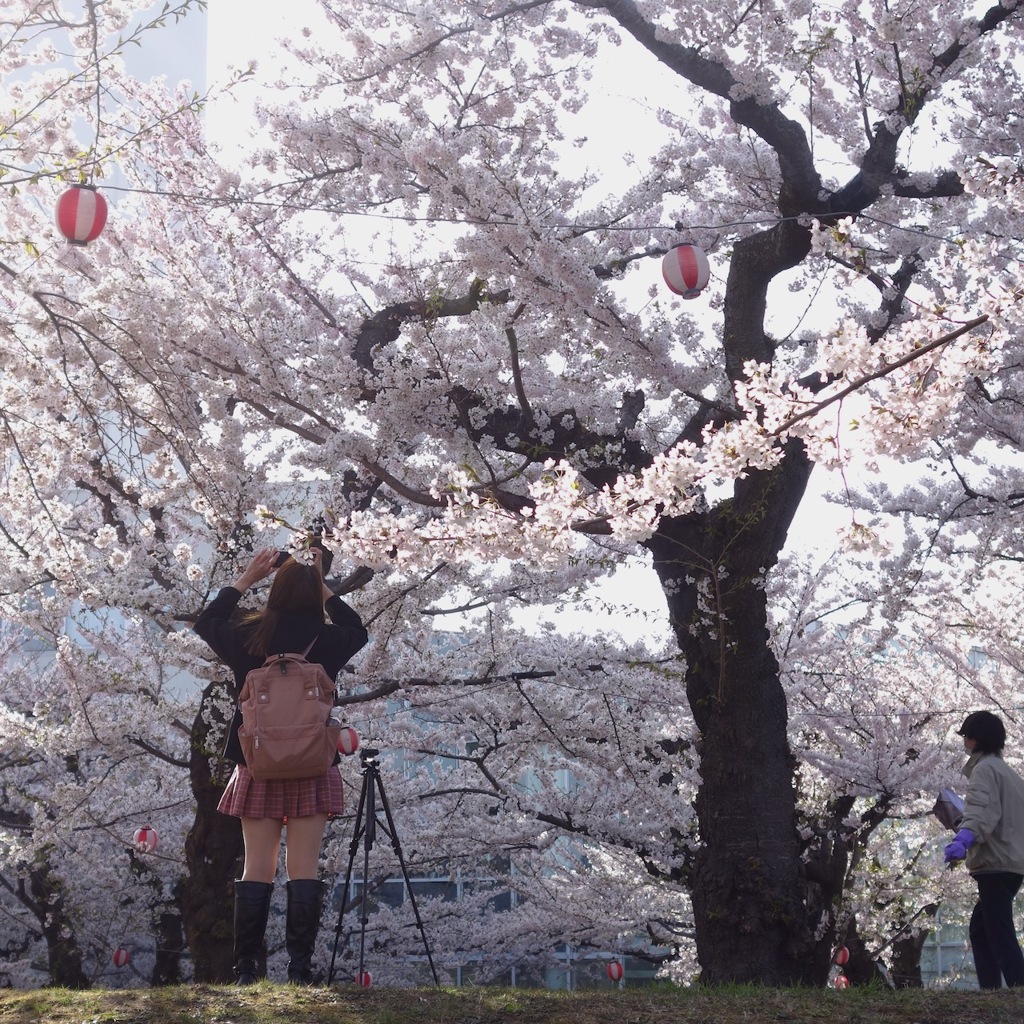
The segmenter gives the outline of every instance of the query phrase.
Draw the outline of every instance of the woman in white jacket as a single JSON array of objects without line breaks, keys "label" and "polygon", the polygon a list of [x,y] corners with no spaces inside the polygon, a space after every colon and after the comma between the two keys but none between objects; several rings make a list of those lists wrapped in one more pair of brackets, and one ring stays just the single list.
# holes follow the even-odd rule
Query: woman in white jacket
[{"label": "woman in white jacket", "polygon": [[1000,718],[989,711],[970,713],[959,730],[970,757],[962,772],[970,781],[958,833],[944,850],[947,864],[966,858],[966,866],[978,885],[979,898],[971,917],[969,932],[979,986],[983,989],[998,989],[1005,980],[1007,987],[1024,986],[1024,958],[1016,934],[1013,913],[1014,899],[1024,880],[1024,780],[1001,757],[1007,734]]}]

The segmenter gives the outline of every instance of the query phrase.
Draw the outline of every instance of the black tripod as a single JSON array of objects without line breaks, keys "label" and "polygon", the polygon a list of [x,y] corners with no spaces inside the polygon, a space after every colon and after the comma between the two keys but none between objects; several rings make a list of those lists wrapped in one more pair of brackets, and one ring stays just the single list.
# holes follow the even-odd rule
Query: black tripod
[{"label": "black tripod", "polygon": [[[377,757],[380,752],[372,747],[360,750],[363,779],[356,816],[356,828],[350,847],[350,853],[327,981],[328,985],[332,983],[346,902],[360,838],[364,849],[361,900],[359,963],[357,976],[360,980],[364,974],[364,957],[367,916],[367,894],[369,886],[369,853],[374,844],[377,825],[390,837],[393,850],[397,857],[435,984],[440,985],[398,838],[394,822],[379,772]],[[387,824],[378,822],[376,815],[375,797],[378,793]]]}]

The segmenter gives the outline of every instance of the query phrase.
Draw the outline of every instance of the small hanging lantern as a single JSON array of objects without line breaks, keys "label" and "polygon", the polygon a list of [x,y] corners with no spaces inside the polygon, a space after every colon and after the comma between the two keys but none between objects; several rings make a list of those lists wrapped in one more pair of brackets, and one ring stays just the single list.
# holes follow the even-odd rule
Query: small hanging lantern
[{"label": "small hanging lantern", "polygon": [[105,199],[92,185],[73,185],[61,195],[56,206],[56,223],[61,233],[71,244],[83,246],[98,237],[105,225],[107,217],[107,204]]},{"label": "small hanging lantern", "polygon": [[372,984],[372,976],[370,972],[364,970],[357,975],[356,981],[359,986],[363,988],[370,988]]},{"label": "small hanging lantern", "polygon": [[613,982],[617,982],[621,981],[624,975],[624,969],[622,963],[617,960],[608,963],[607,968],[607,972],[608,976]]},{"label": "small hanging lantern", "polygon": [[850,987],[850,981],[845,975],[841,974],[835,977],[832,984],[835,989],[846,989]]},{"label": "small hanging lantern", "polygon": [[130,953],[123,947],[119,946],[115,950],[112,956],[112,963],[118,968],[122,968],[128,964],[130,960]]},{"label": "small hanging lantern", "polygon": [[695,298],[708,283],[710,276],[710,269],[706,254],[701,248],[690,244],[683,244],[673,248],[663,258],[662,265],[663,277],[670,290],[686,299]]},{"label": "small hanging lantern", "polygon": [[850,954],[849,949],[845,946],[841,946],[834,951],[832,959],[833,964],[840,966],[847,964],[850,958]]},{"label": "small hanging lantern", "polygon": [[348,726],[343,726],[340,731],[337,743],[337,748],[339,752],[345,755],[351,755],[357,751],[359,744],[358,734],[355,728]]},{"label": "small hanging lantern", "polygon": [[156,849],[158,841],[157,831],[147,824],[135,830],[133,837],[134,844],[139,851],[148,853],[152,852]]}]

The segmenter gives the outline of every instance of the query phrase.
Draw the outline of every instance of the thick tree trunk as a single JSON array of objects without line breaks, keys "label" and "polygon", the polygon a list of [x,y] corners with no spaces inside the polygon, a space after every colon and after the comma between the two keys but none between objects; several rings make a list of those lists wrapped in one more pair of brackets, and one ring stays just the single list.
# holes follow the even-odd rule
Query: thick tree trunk
[{"label": "thick tree trunk", "polygon": [[210,725],[214,715],[210,697],[222,684],[213,683],[206,688],[193,726],[190,761],[190,781],[196,804],[196,817],[185,843],[187,874],[178,891],[187,944],[192,957],[195,982],[224,983],[232,981],[233,915],[233,879],[239,876],[243,845],[238,821],[217,811],[216,807],[233,766],[223,761],[219,750],[211,747],[211,733],[221,736],[224,730]]},{"label": "thick tree trunk", "polygon": [[152,986],[170,986],[180,984],[182,980],[181,969],[181,955],[184,948],[184,937],[182,917],[177,907],[166,907],[155,911],[152,916],[156,943],[156,958],[150,980]]},{"label": "thick tree trunk", "polygon": [[790,443],[782,466],[770,472],[756,472],[736,484],[733,498],[706,512],[663,522],[649,546],[668,598],[673,626],[686,659],[687,697],[700,734],[701,784],[695,801],[702,845],[694,866],[691,892],[702,981],[711,985],[741,982],[782,985],[824,980],[828,961],[812,954],[814,941],[807,924],[794,791],[794,762],[787,737],[787,706],[769,636],[764,576],[776,561],[807,482],[811,467],[799,445]]},{"label": "thick tree trunk", "polygon": [[[893,983],[896,988],[924,988],[921,965],[921,958],[924,945],[930,933],[930,928],[913,928],[908,921],[908,930],[891,943],[890,971]],[[929,904],[923,911],[928,919],[934,919],[940,904]]]},{"label": "thick tree trunk", "polygon": [[842,972],[852,986],[875,984],[882,985],[889,983],[881,962],[872,952],[860,934],[856,918],[852,916],[846,924],[842,942],[849,954],[848,962],[842,966]]},{"label": "thick tree trunk", "polygon": [[49,980],[52,986],[71,989],[86,989],[91,987],[91,982],[83,968],[81,951],[78,944],[75,922],[67,914],[64,883],[53,871],[48,860],[43,859],[29,872],[27,897],[23,901],[39,920],[47,948]]},{"label": "thick tree trunk", "polygon": [[147,902],[150,922],[156,950],[154,965],[150,978],[151,985],[155,986],[180,984],[181,980],[181,957],[184,947],[184,938],[179,896],[180,882],[176,883],[171,893],[166,892],[160,876],[150,868],[145,858],[132,849],[129,853],[131,871],[140,882],[150,890],[150,896]]}]

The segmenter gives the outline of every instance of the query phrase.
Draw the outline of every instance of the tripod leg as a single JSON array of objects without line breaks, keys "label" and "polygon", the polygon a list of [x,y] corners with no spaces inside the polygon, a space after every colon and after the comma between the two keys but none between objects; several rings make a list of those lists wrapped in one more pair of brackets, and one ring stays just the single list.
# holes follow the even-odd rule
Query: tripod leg
[{"label": "tripod leg", "polygon": [[375,839],[376,825],[375,793],[374,780],[380,781],[373,761],[367,763],[364,775],[366,795],[366,811],[364,835],[364,849],[361,903],[361,922],[358,971],[357,978],[361,980],[364,975],[365,932],[368,921],[367,910],[367,899],[369,884],[369,855]]},{"label": "tripod leg", "polygon": [[425,931],[405,862],[395,825],[384,789],[382,780],[378,773],[375,780],[387,822],[387,830],[392,842],[392,848],[399,862],[406,888],[422,940],[435,985],[440,988],[440,983],[427,940]]},{"label": "tripod leg", "polygon": [[354,832],[349,851],[349,857],[344,886],[342,893],[338,919],[335,931],[332,955],[327,980],[327,986],[332,984],[345,907],[348,896],[356,853],[365,829],[362,823],[362,815],[367,793],[367,777],[364,773],[357,809],[354,821]]}]

